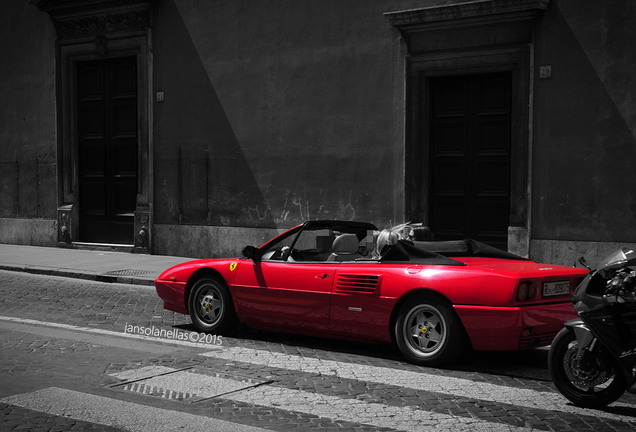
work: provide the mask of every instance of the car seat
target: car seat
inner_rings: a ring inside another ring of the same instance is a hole
[[[354,260],[357,258],[361,258],[361,254],[358,253],[359,247],[359,240],[355,234],[342,234],[334,239],[332,247],[332,253],[328,259],[328,261],[343,261]]]

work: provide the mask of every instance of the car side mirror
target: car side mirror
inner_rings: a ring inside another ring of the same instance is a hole
[[[263,253],[260,249],[253,246],[247,246],[243,248],[242,253],[244,257],[249,258],[255,261],[259,261],[262,257]]]

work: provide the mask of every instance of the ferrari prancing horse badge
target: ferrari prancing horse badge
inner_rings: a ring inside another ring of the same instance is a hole
[[[234,262],[230,264],[230,271],[234,271],[237,266],[237,264],[238,263]]]

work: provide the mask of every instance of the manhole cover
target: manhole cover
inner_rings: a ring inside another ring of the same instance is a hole
[[[148,370],[126,371],[111,375],[121,379],[128,376],[127,381],[111,385],[110,387],[132,392],[170,399],[191,402],[197,402],[265,384],[272,381],[262,380],[225,373],[218,372],[200,367],[195,367],[177,370],[162,369],[160,373],[148,377]],[[140,378],[134,379],[137,375]]]
[[[111,271],[104,273],[107,275],[132,276],[144,274],[150,273],[150,271],[144,270],[126,269],[122,269],[124,270],[119,270]]]

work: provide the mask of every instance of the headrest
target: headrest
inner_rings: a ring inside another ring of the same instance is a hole
[[[335,238],[332,247],[332,252],[337,252],[354,253],[358,252],[359,242],[357,236],[354,234],[343,234]]]

